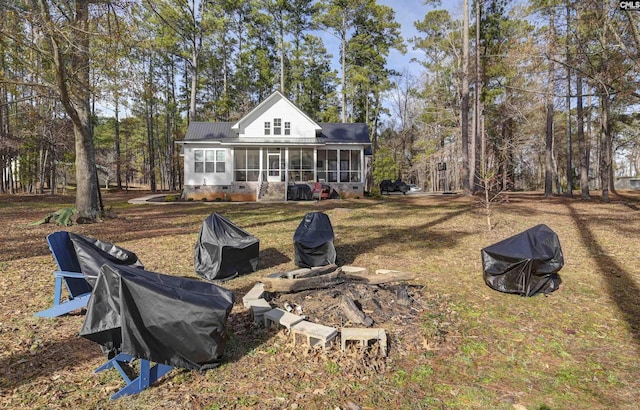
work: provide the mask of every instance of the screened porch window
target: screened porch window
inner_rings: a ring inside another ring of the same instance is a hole
[[[340,182],[360,182],[361,177],[360,150],[340,150]]]
[[[313,156],[313,149],[291,148],[289,150],[289,162],[288,166],[289,174],[289,180],[299,182],[313,181],[314,169]]]
[[[246,148],[248,149],[240,148],[236,148],[234,152],[234,180],[243,182],[248,181],[258,181],[260,169],[260,153],[259,149]]]
[[[362,165],[360,157],[362,151],[358,150],[318,150],[317,155],[317,178],[326,182],[361,182]]]

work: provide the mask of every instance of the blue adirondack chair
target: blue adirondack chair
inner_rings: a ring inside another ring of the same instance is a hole
[[[59,270],[54,272],[55,283],[54,296],[54,302],[52,307],[36,313],[35,316],[49,318],[60,316],[81,308],[86,307],[92,290],[91,286],[86,280],[81,271],[80,265],[72,242],[67,231],[59,231],[48,235],[47,241],[58,266]],[[62,295],[63,283],[68,291],[68,300],[62,301]]]
[[[125,381],[126,385],[117,392],[111,396],[111,401],[123,396],[136,394],[147,388],[163,376],[173,369],[173,366],[159,363],[151,365],[151,361],[144,359],[140,359],[138,376],[132,379],[122,367],[137,359],[134,357],[124,353],[120,353],[95,370],[95,374],[111,368],[117,369],[121,377]]]

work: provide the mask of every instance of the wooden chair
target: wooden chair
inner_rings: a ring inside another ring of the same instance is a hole
[[[48,235],[47,240],[50,249],[58,266],[59,270],[54,271],[55,285],[53,307],[36,313],[35,316],[47,318],[55,317],[66,314],[78,309],[86,307],[92,290],[91,286],[86,280],[81,271],[77,256],[68,232],[64,231],[59,231]],[[68,300],[62,302],[62,295],[63,283],[66,288],[68,293]]]
[[[316,182],[312,191],[312,199],[317,200],[328,199],[330,195],[330,189],[328,186],[324,185],[320,182]]]
[[[153,384],[159,379],[173,369],[173,366],[159,363],[151,364],[150,360],[142,359],[137,359],[130,355],[124,353],[120,353],[95,370],[96,373],[113,368],[117,369],[120,375],[125,382],[125,386],[111,396],[111,401],[123,396],[136,394],[144,390]],[[128,366],[133,360],[139,360],[139,370],[137,375],[132,378],[124,368],[123,366]]]

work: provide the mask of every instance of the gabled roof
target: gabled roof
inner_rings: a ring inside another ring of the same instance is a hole
[[[189,126],[183,142],[193,142],[232,143],[250,143],[258,145],[261,143],[272,144],[276,143],[287,144],[330,144],[334,143],[363,144],[370,144],[369,132],[367,124],[361,123],[319,123],[320,132],[316,133],[316,138],[312,139],[302,139],[286,136],[278,137],[274,136],[270,136],[262,138],[239,138],[237,134],[232,128],[232,123],[228,122],[192,122]]]
[[[258,113],[270,106],[274,105],[277,101],[283,100],[287,103],[296,111],[311,123],[317,131],[320,128],[316,122],[314,121],[281,93],[282,92],[276,91],[273,93],[263,101],[231,127],[233,130],[237,131],[241,130],[242,124],[247,121],[251,121],[254,116]]]
[[[352,143],[369,144],[370,142],[368,127],[366,123],[319,123],[321,128],[320,137],[326,139],[324,143]]]
[[[273,145],[277,144],[290,145],[313,145],[336,144],[370,144],[368,125],[361,123],[316,123],[280,93],[276,91],[236,123],[226,122],[191,122],[184,139],[176,143],[200,142],[217,144],[260,145]],[[249,138],[239,136],[244,122],[252,121],[255,116],[279,101],[284,101],[296,110],[315,130],[315,138],[302,138],[294,136],[272,135],[260,137],[253,136]]]
[[[237,136],[231,129],[233,123],[229,122],[191,122],[184,140],[193,141],[215,141],[230,138]]]

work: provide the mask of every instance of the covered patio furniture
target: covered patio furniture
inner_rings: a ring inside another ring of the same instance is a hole
[[[518,294],[524,296],[531,296],[541,293],[547,294],[558,289],[561,280],[557,272],[562,268],[564,263],[563,255],[558,237],[547,225],[540,224],[502,241],[482,249],[483,277],[486,284],[493,289],[503,292]]]
[[[235,301],[232,292],[209,282],[174,276],[128,267],[112,267],[104,264],[97,278],[80,335],[101,345],[109,360],[95,371],[99,372],[112,368],[117,369],[125,382],[125,386],[110,398],[114,399],[126,395],[135,394],[148,387],[174,367],[197,370],[207,370],[218,366],[222,361],[226,340],[226,321]],[[127,370],[128,363],[138,359],[140,363],[138,375],[132,378]]]
[[[295,265],[304,268],[308,268],[327,265],[336,263],[336,253],[334,245],[334,232],[329,217],[325,214],[321,212],[310,212],[305,215],[296,230],[293,237],[295,254],[294,259]]]
[[[198,239],[194,249],[194,258],[195,274],[210,280],[218,280],[229,279],[244,274],[256,271],[259,259],[259,240],[221,215],[214,212],[203,222]]]
[[[57,231],[47,236],[47,241],[59,269],[53,272],[55,281],[53,307],[37,312],[34,316],[49,318],[60,316],[85,307],[89,299],[95,279],[102,265],[107,264],[115,266],[120,265],[129,265],[139,267],[144,267],[135,254],[125,249],[107,242],[64,231]],[[63,288],[66,288],[68,299],[63,302]]]
[[[312,189],[306,184],[294,184],[288,186],[287,199],[293,201],[308,200],[312,200]]]

